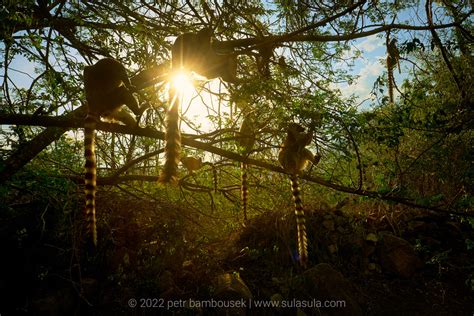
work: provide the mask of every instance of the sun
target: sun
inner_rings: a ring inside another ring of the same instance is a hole
[[[192,82],[192,80],[188,74],[182,71],[177,71],[172,77],[171,82],[172,86],[180,95],[184,96],[188,95],[193,94],[194,90],[194,86]]]
[[[170,80],[170,88],[175,90],[177,97],[179,94],[181,113],[185,119],[181,127],[183,132],[192,134],[196,132],[196,127],[197,125],[202,132],[210,132],[214,128],[208,117],[210,113],[221,113],[225,112],[225,109],[221,108],[221,104],[218,98],[218,95],[214,93],[208,93],[207,90],[212,91],[219,91],[220,87],[217,80],[208,82],[207,89],[203,90],[195,87],[194,83],[201,78],[195,74],[186,71],[180,70],[171,75]],[[191,122],[195,126],[190,126],[187,122]],[[214,108],[216,106],[219,108]]]

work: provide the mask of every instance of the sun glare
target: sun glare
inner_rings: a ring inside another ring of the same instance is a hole
[[[195,76],[183,71],[179,71],[172,75],[170,82],[170,87],[174,88],[176,92],[180,97],[181,103],[180,102],[181,113],[183,116],[182,132],[194,134],[198,126],[201,132],[209,132],[213,130],[213,126],[209,119],[208,115],[212,113],[216,114],[218,112],[222,114],[225,112],[220,103],[216,94],[210,93],[207,91],[220,91],[220,86],[217,80],[208,82],[206,90],[198,89],[194,86]],[[219,104],[219,110],[213,108]],[[194,126],[187,125],[190,121]]]
[[[173,76],[172,80],[172,84],[173,86],[178,92],[179,93],[183,95],[191,94],[194,90],[194,88],[193,84],[189,75],[183,72],[178,72]]]

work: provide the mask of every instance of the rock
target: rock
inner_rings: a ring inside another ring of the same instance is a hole
[[[182,268],[186,270],[192,270],[194,268],[194,264],[193,264],[192,260],[187,260],[182,263]]]
[[[274,308],[280,312],[284,311],[283,310],[283,309],[284,308],[280,307],[281,303],[284,299],[284,298],[280,293],[276,293],[272,295],[270,299],[271,301],[276,303],[276,306],[276,307]],[[279,302],[277,303],[275,302]]]
[[[172,272],[168,270],[164,270],[160,276],[159,279],[159,285],[158,289],[160,293],[159,296],[166,301],[167,300],[173,300],[182,295],[182,292],[176,284],[174,280],[175,277]]]
[[[329,231],[334,231],[335,229],[335,225],[333,220],[324,220],[322,223],[323,226]]]
[[[332,243],[336,243],[337,244],[339,240],[339,234],[335,232],[332,232],[327,235],[328,236],[328,240],[332,242]]]
[[[427,224],[426,223],[422,221],[413,220],[408,223],[408,230],[411,231],[425,231],[427,226]]]
[[[321,302],[328,301],[336,302],[337,301],[345,301],[345,306],[343,307],[323,308],[315,309],[315,314],[320,315],[363,315],[361,308],[353,295],[353,286],[341,273],[330,266],[329,264],[322,263],[304,272],[303,277],[304,290],[306,291],[306,296],[315,298]]]
[[[116,249],[110,252],[110,253],[107,257],[107,266],[111,271],[116,272],[120,269],[122,269],[126,267],[130,267],[131,262],[133,263],[129,249],[125,247],[120,247]]]
[[[72,314],[76,306],[76,293],[70,288],[64,288],[56,293],[52,293],[49,295],[41,297],[42,298],[33,299],[29,307],[29,312],[33,315],[68,315]]]
[[[371,256],[375,252],[376,248],[375,246],[368,244],[366,246],[365,244],[363,248],[362,249],[362,253],[364,258],[367,258]]]
[[[367,267],[369,271],[380,273],[381,273],[381,268],[379,264],[373,263],[368,263]]]
[[[271,301],[276,301],[280,302],[283,301],[283,297],[280,293],[276,293],[271,296]]]
[[[332,213],[326,213],[328,214],[324,215],[324,219],[327,220],[332,220],[333,218],[333,217]]]
[[[367,241],[371,241],[375,243],[379,242],[378,241],[378,238],[376,234],[372,233],[368,233],[370,234],[367,234],[366,239]]]
[[[338,226],[336,230],[341,234],[347,234],[349,233],[348,229],[345,228],[341,226]]]
[[[331,254],[333,254],[337,252],[338,250],[337,244],[332,244],[328,246],[328,249]]]
[[[217,276],[217,282],[215,294],[216,299],[222,301],[237,301],[241,300],[248,301],[253,298],[251,292],[238,273],[225,273]],[[218,308],[218,314],[233,315],[246,315],[246,307],[233,307],[235,308],[223,309]]]
[[[250,299],[253,297],[249,289],[242,279],[238,273],[225,273],[217,276],[216,296],[223,299],[239,299],[241,298]]]
[[[92,298],[97,296],[99,292],[99,284],[97,280],[93,278],[90,278],[86,277],[81,279],[81,284],[83,295],[87,298]]]
[[[385,234],[379,244],[378,249],[382,267],[388,271],[396,274],[404,278],[408,278],[412,276],[418,268],[422,267],[422,262],[417,256],[412,246],[405,240],[390,234]]]

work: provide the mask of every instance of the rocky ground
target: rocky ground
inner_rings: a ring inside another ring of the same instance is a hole
[[[133,201],[134,208],[129,208],[131,201],[103,196],[98,201],[101,211],[99,222],[100,245],[96,252],[87,254],[74,242],[80,237],[60,221],[42,231],[40,222],[52,223],[51,218],[32,217],[24,239],[18,240],[18,231],[13,223],[2,226],[3,249],[12,259],[4,262],[3,271],[7,271],[0,284],[3,295],[1,315],[28,313],[38,315],[93,314],[101,315],[132,314],[160,314],[169,310],[179,314],[219,314],[226,310],[201,306],[197,303],[212,299],[216,301],[245,301],[247,308],[233,308],[230,314],[305,315],[472,315],[474,308],[474,267],[473,230],[467,221],[446,215],[440,216],[400,209],[395,212],[381,212],[358,215],[360,207],[346,206],[342,209],[322,207],[307,214],[310,266],[304,272],[295,261],[295,216],[280,212],[269,212],[253,218],[248,225],[213,238],[205,230],[205,219],[195,220],[199,215],[163,203],[158,209],[155,202]],[[317,305],[319,301],[344,302],[345,306],[327,308]],[[266,302],[272,306],[257,309],[256,302]],[[130,307],[130,299],[137,299],[137,306]],[[166,309],[170,301],[180,305]],[[29,222],[23,217],[17,220],[24,225]],[[297,307],[283,309],[284,304]],[[52,211],[48,216],[59,216]]]

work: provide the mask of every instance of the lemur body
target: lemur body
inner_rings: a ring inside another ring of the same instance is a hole
[[[298,180],[299,176],[306,167],[310,161],[311,162],[315,163],[319,162],[319,156],[315,159],[314,155],[305,147],[311,143],[312,137],[312,133],[306,133],[304,128],[298,124],[294,123],[291,123],[287,131],[287,136],[281,149],[280,150],[278,159],[283,168],[290,176],[293,197],[295,205],[295,213],[297,228],[297,239],[299,260],[302,266],[306,267],[308,261],[307,238],[305,216],[301,198],[300,190]]]
[[[199,170],[203,165],[202,158],[198,158],[190,156],[186,157],[181,158],[181,162],[184,167],[188,170],[188,174],[193,174],[193,172]]]
[[[85,66],[83,74],[84,78],[84,86],[88,109],[88,113],[84,125],[85,184],[85,193],[86,197],[85,214],[87,228],[91,235],[91,239],[94,245],[97,245],[96,210],[95,208],[96,184],[95,132],[97,122],[100,121],[100,117],[118,120],[128,125],[135,125],[136,121],[130,114],[122,110],[123,105],[127,105],[136,115],[141,115],[141,110],[137,101],[131,91],[133,90],[125,68],[121,63],[114,59],[110,58],[105,58],[100,60],[95,64],[91,66]]]
[[[394,77],[393,72],[394,68],[398,66],[399,71],[400,73],[400,69],[399,58],[400,58],[399,51],[397,47],[397,39],[392,39],[389,43],[387,38],[387,69],[389,100],[391,104],[394,104]]]
[[[187,169],[188,173],[188,175],[193,175],[194,171],[196,171],[200,169],[205,165],[209,165],[211,167],[213,175],[213,188],[215,193],[217,193],[218,180],[217,179],[217,171],[215,165],[209,162],[203,162],[201,157],[197,158],[192,156],[181,157],[181,162],[183,166]]]
[[[212,46],[212,30],[208,28],[204,28],[196,33],[184,33],[177,37],[172,48],[172,64],[173,70],[178,70],[182,68],[195,72],[209,79],[220,77],[227,82],[236,82],[237,59],[232,53],[224,54],[218,54]]]
[[[243,121],[241,127],[239,131],[239,139],[238,137],[239,144],[244,155],[248,156],[253,148],[255,141],[255,132],[254,123],[248,115]],[[245,226],[248,222],[247,212],[248,198],[248,188],[247,175],[248,165],[242,161],[241,166],[241,205],[243,216],[243,221]]]
[[[217,193],[217,187],[218,183],[217,178],[217,172],[216,167],[213,163],[209,162],[203,162],[201,157],[198,158],[190,156],[185,157],[181,158],[181,163],[186,170],[188,170],[188,175],[193,175],[195,170],[196,171],[200,169],[206,165],[210,166],[212,170],[212,178],[214,186],[214,192]]]
[[[210,79],[221,77],[224,81],[235,82],[236,78],[237,61],[235,56],[231,54],[217,54],[212,47],[211,43],[212,37],[212,29],[205,28],[196,33],[185,33],[178,36],[173,44],[171,51],[171,63],[172,71],[176,72],[182,69],[195,72]],[[181,149],[181,132],[179,128],[179,113],[181,104],[181,100],[178,92],[172,87],[170,87],[169,108],[166,117],[166,130],[165,137],[166,141],[165,150],[165,154],[166,160],[159,181],[163,183],[176,182],[177,178]]]
[[[196,33],[185,33],[178,36],[172,46],[172,71],[176,72],[184,69],[188,71],[193,71],[210,79],[221,77],[224,81],[231,82],[236,82],[236,72],[237,64],[236,57],[231,54],[217,54],[212,47],[212,29],[205,28]],[[180,159],[181,145],[181,134],[179,126],[181,99],[174,87],[170,87],[169,106],[166,118],[165,149],[165,162],[163,170],[160,176],[159,181],[163,183],[175,183],[177,180],[177,172]]]

